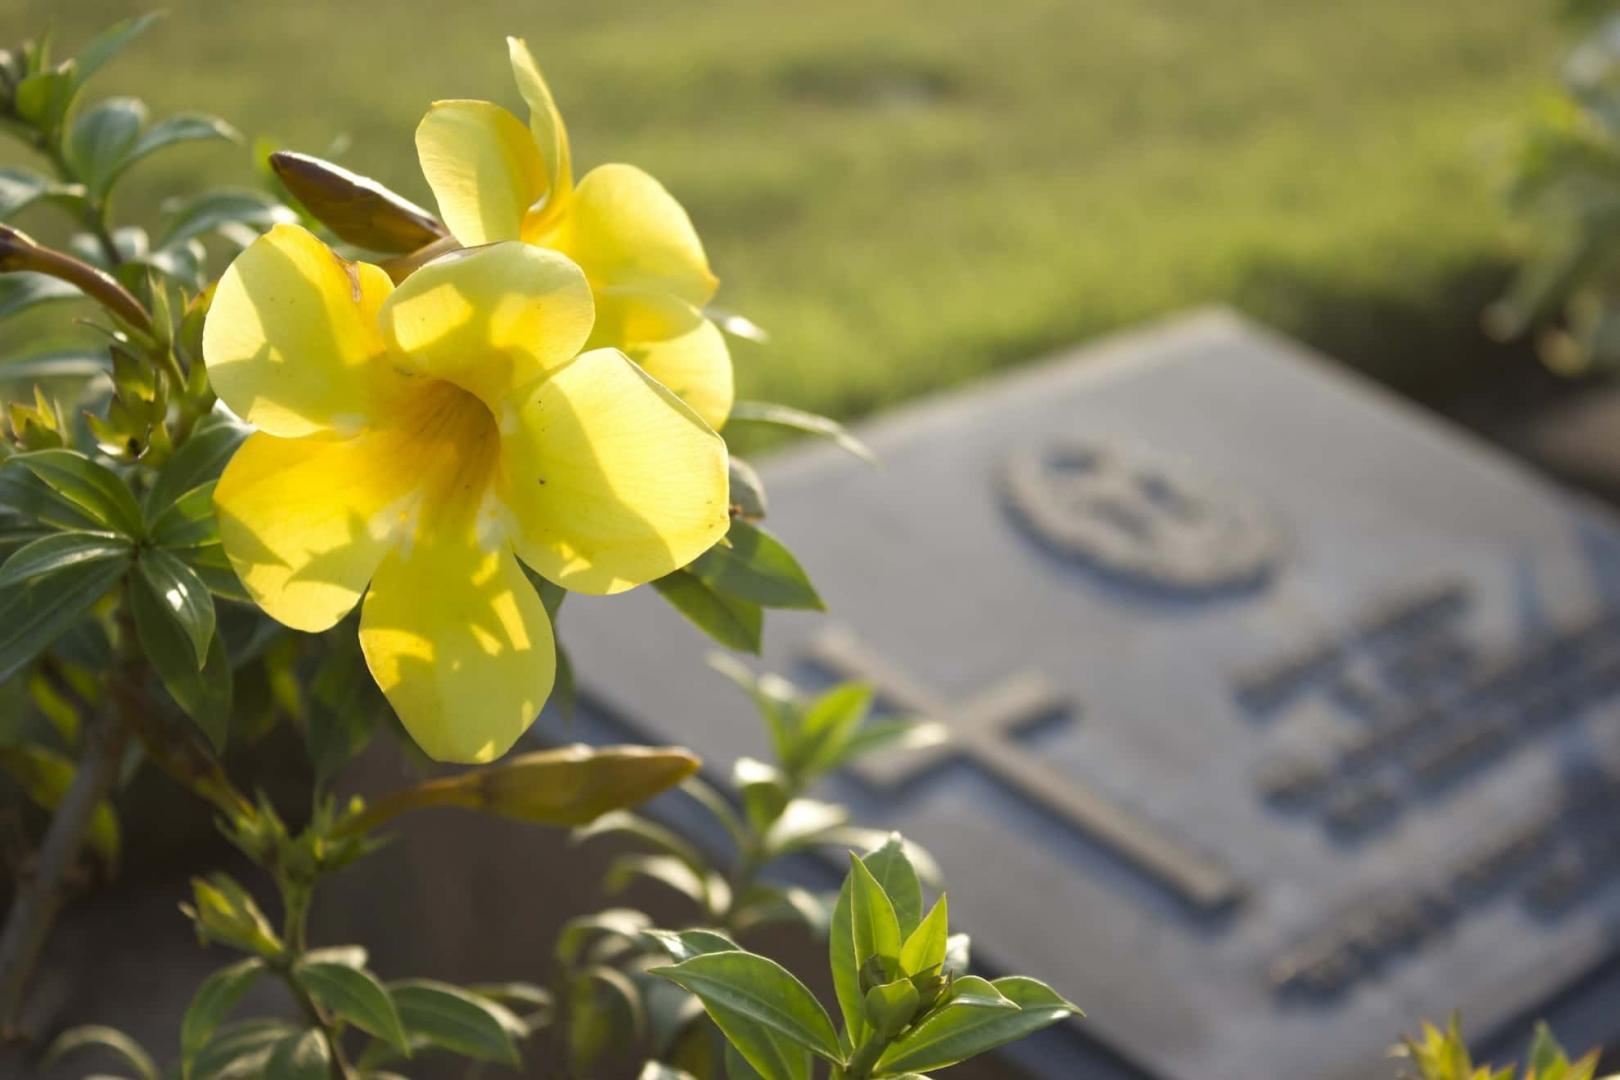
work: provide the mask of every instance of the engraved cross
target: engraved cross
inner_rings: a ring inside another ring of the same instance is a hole
[[[1038,672],[1021,672],[955,709],[905,674],[883,662],[848,632],[833,630],[814,637],[808,648],[809,660],[837,676],[871,683],[878,695],[898,709],[941,724],[949,733],[948,741],[921,749],[877,756],[854,767],[861,779],[881,790],[893,790],[954,759],[964,758],[1040,809],[1105,846],[1197,908],[1216,909],[1237,901],[1245,891],[1242,883],[1220,863],[1185,846],[1087,786],[1081,779],[1058,772],[1012,738],[1038,722],[1069,710],[1071,701]]]

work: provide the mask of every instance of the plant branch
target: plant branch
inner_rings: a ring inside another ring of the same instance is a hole
[[[81,849],[94,811],[114,785],[131,730],[130,711],[139,708],[139,693],[134,682],[137,668],[127,656],[108,680],[112,711],[88,726],[84,750],[70,786],[55,809],[31,873],[20,876],[0,939],[0,1033],[10,1038],[18,1035],[24,994],[64,898],[66,878]]]
[[[105,199],[93,201],[86,197],[82,217],[83,223],[94,237],[108,265],[114,267],[121,265],[123,261],[108,225],[108,207]],[[68,183],[81,183],[80,179],[69,163],[55,139],[45,138],[41,148],[62,181]]]
[[[283,936],[285,951],[273,967],[295,1000],[308,1025],[321,1030],[330,1050],[330,1074],[333,1080],[347,1080],[353,1074],[343,1051],[338,1029],[309,993],[294,976],[293,971],[307,950],[307,930],[308,916],[313,897],[313,882],[295,879],[278,872],[275,876],[284,907]]]

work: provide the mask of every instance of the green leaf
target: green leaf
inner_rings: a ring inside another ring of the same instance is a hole
[[[751,401],[736,401],[733,406],[728,422],[758,423],[787,428],[830,440],[847,452],[870,464],[877,464],[876,455],[842,425],[832,419],[780,404]]]
[[[948,999],[948,1003],[966,1007],[1010,1009],[1015,1010],[1020,1007],[1006,996],[989,981],[977,976],[966,975],[957,978],[952,982]]]
[[[602,935],[609,935],[633,942],[637,941],[650,922],[648,916],[637,910],[625,908],[615,908],[572,918],[565,923],[558,935],[555,947],[555,956],[565,966],[572,966],[577,963],[587,944],[592,938]]]
[[[82,1025],[63,1031],[51,1044],[44,1054],[41,1065],[48,1069],[67,1054],[86,1048],[101,1048],[116,1054],[132,1069],[141,1080],[157,1080],[159,1073],[151,1058],[138,1043],[121,1031],[104,1025]]]
[[[810,776],[817,775],[832,767],[842,756],[848,743],[871,709],[873,694],[872,687],[861,683],[846,683],[834,687],[817,698],[804,709],[798,728],[791,740],[789,767]]]
[[[516,1067],[520,1064],[519,1052],[511,1034],[512,1028],[522,1023],[506,1009],[452,985],[428,980],[407,980],[390,984],[389,988],[406,1031],[434,1046],[478,1060],[496,1062]]]
[[[706,861],[693,845],[673,831],[646,818],[628,811],[611,811],[585,826],[574,830],[572,838],[576,843],[602,836],[611,836],[634,839],[663,853],[677,857],[700,873],[708,867]]]
[[[106,350],[60,349],[0,360],[0,381],[32,383],[60,379],[88,379],[107,373],[111,367]]]
[[[1015,976],[994,980],[993,987],[1019,1007],[1017,1011],[949,1003],[890,1045],[878,1061],[878,1068],[889,1071],[921,1071],[944,1068],[1030,1034],[1081,1012],[1038,980]]]
[[[387,1043],[402,1053],[410,1052],[400,1014],[388,992],[378,980],[361,968],[338,962],[324,962],[307,958],[293,967],[292,975],[296,982],[323,1008]]]
[[[948,932],[948,913],[946,897],[942,894],[927,915],[906,938],[900,952],[901,971],[907,975],[913,975],[939,968],[944,962]]]
[[[694,560],[685,571],[721,593],[753,602],[766,607],[795,609],[824,610],[824,605],[799,563],[783,544],[767,531],[740,518],[734,518],[725,539]]]
[[[862,961],[856,958],[852,895],[855,876],[852,872],[846,878],[837,897],[829,930],[829,959],[834,985],[848,1036],[856,1045],[863,1039],[868,1029],[864,1016],[864,996],[861,990],[859,973]],[[903,843],[898,834],[891,834],[884,844],[864,857],[863,863],[879,883],[894,909],[897,926],[902,910],[913,927],[920,916],[921,890],[910,862],[905,856]]]
[[[756,832],[764,833],[783,812],[791,800],[791,785],[787,778],[774,766],[750,757],[741,757],[734,763],[732,783],[743,801],[744,810],[751,826]]]
[[[873,958],[898,960],[902,943],[902,930],[897,918],[894,906],[881,884],[861,858],[851,853],[851,905],[852,939],[857,970]]]
[[[906,843],[898,833],[891,833],[883,844],[862,858],[864,865],[876,879],[893,905],[902,937],[910,934],[920,922],[922,911],[921,889],[917,872],[908,853]]]
[[[218,479],[225,466],[247,435],[248,429],[225,417],[216,417],[197,428],[163,466],[144,500],[144,511],[148,521],[154,521],[187,493]]]
[[[127,561],[113,559],[83,563],[65,568],[25,585],[0,590],[0,682],[4,682],[41,653],[108,592],[125,572]]]
[[[330,1048],[322,1031],[316,1027],[290,1035],[275,1043],[266,1062],[263,1074],[264,1080],[327,1080],[331,1072]]]
[[[107,529],[131,537],[138,537],[142,528],[139,508],[127,485],[111,470],[80,453],[63,449],[46,449],[17,454],[6,460],[4,467],[19,467],[27,470],[55,492],[82,510]]]
[[[226,233],[241,246],[276,224],[296,221],[297,215],[261,192],[245,189],[221,189],[209,191],[186,200],[166,202],[163,207],[167,220],[157,245],[158,250],[170,250],[188,241],[217,231]]]
[[[263,961],[254,956],[214,972],[199,986],[182,1020],[181,1035],[182,1075],[189,1078],[198,1055],[207,1044],[220,1024],[266,968]]]
[[[131,97],[112,97],[99,102],[79,116],[75,122],[65,148],[66,157],[75,174],[85,181],[90,200],[97,202],[103,199],[124,167],[139,138],[148,116],[145,103]]]
[[[62,67],[50,70],[37,70],[22,80],[15,93],[14,102],[17,114],[29,124],[50,135],[57,130],[73,97],[76,87],[73,60]]]
[[[784,1039],[838,1065],[844,1061],[830,1018],[811,992],[789,972],[768,958],[739,950],[702,954],[674,966],[654,968],[652,972],[670,979],[699,997],[713,1020],[754,1067],[767,1077],[783,1075],[779,1039]],[[777,1038],[760,1039],[761,1031]]]
[[[639,1041],[646,1027],[646,1017],[637,988],[624,973],[608,966],[593,966],[578,975],[569,986],[568,1041],[572,1063],[576,1072],[589,1075],[592,1066],[615,1041],[632,1045]]]
[[[120,21],[109,27],[88,42],[75,56],[74,74],[75,86],[81,86],[103,66],[163,16],[163,12],[152,12]]]
[[[663,951],[677,964],[696,956],[712,953],[738,950],[741,946],[724,934],[715,930],[695,929],[683,931],[673,931],[657,929],[646,929],[641,932],[641,936]]]
[[[222,636],[211,632],[202,666],[197,665],[195,634],[183,625],[181,612],[193,589],[202,590],[202,597],[212,610],[212,603],[196,574],[181,566],[190,579],[178,607],[174,600],[176,585],[160,593],[154,580],[179,580],[178,576],[164,574],[164,566],[149,571],[153,555],[180,562],[162,549],[149,549],[141,554],[142,572],[131,579],[129,591],[131,610],[142,647],[174,701],[197,723],[218,752],[226,743],[234,683]]]
[[[46,535],[19,548],[0,567],[0,590],[25,583],[68,567],[111,560],[126,564],[134,550],[127,539],[112,534],[88,532],[62,532]]]
[[[758,520],[767,517],[768,503],[765,487],[756,470],[744,460],[734,455],[729,455],[729,479],[730,501],[734,512],[747,519]]]
[[[56,205],[72,213],[77,213],[84,204],[84,187],[78,184],[67,184],[44,176],[26,168],[12,166],[0,168],[0,220],[13,219],[25,209],[37,203],[48,203]]]
[[[19,271],[0,273],[0,319],[19,313],[37,304],[57,301],[86,299],[84,294],[75,286],[59,279],[35,272]]]
[[[842,805],[804,798],[795,798],[787,804],[765,832],[762,845],[768,856],[775,857],[824,842],[827,833],[845,823],[849,815],[848,808]]]
[[[943,743],[949,739],[948,729],[938,722],[895,719],[870,721],[862,726],[850,736],[836,755],[827,763],[826,768],[836,768],[863,756],[881,749],[898,750],[918,749]]]
[[[610,865],[603,878],[603,888],[611,895],[628,888],[639,877],[660,883],[688,898],[706,910],[717,911],[723,909],[729,894],[725,881],[716,874],[700,872],[682,860],[673,856],[638,854],[619,855]]]
[[[214,603],[204,584],[188,566],[172,553],[159,548],[143,550],[137,561],[142,577],[166,612],[184,632],[193,649],[196,668],[200,670],[207,660],[216,622]]]
[[[148,532],[154,544],[161,548],[174,550],[183,560],[185,550],[211,546],[219,543],[218,525],[214,504],[215,481],[209,481],[186,493],[150,522]]]
[[[909,1024],[917,1011],[920,999],[917,989],[909,979],[900,979],[870,988],[865,997],[865,1016],[879,1038],[890,1039]]]
[[[142,134],[121,164],[120,172],[153,153],[171,146],[189,142],[208,141],[240,142],[241,136],[231,125],[216,117],[198,113],[185,113],[168,117],[156,123]]]
[[[227,1077],[233,1079],[262,1076],[265,1065],[274,1046],[287,1036],[296,1033],[297,1029],[284,1021],[262,1018],[239,1022],[222,1027],[197,1055],[189,1074],[192,1080],[210,1080]]]
[[[718,643],[730,649],[757,654],[761,651],[763,626],[763,610],[760,605],[740,597],[721,593],[695,575],[685,570],[678,570],[653,582],[653,587],[688,620]]]
[[[212,543],[190,548],[176,549],[176,553],[195,571],[215,596],[243,603],[253,602],[228,559],[221,544]]]

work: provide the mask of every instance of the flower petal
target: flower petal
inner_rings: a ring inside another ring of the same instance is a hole
[[[253,242],[230,264],[218,285],[204,326],[203,349],[212,387],[236,414],[271,434],[294,437],[326,429],[353,430],[378,409],[392,391],[396,376],[381,356],[385,346],[376,323],[377,310],[393,288],[386,274],[374,265],[346,262],[303,227],[282,223]]]
[[[502,496],[520,526],[514,541],[520,556],[545,577],[572,590],[610,594],[650,581],[679,568],[720,540],[729,526],[726,444],[697,414],[618,351],[603,349],[587,352],[539,383],[519,412],[517,430],[502,437]]]
[[[417,466],[398,440],[369,431],[351,439],[319,437],[286,439],[262,432],[250,435],[223,471],[214,493],[223,548],[250,595],[269,615],[294,628],[314,632],[328,629],[352,609],[387,551],[415,483]]]
[[[599,166],[585,176],[555,222],[542,234],[525,238],[563,252],[580,264],[595,288],[622,286],[670,293],[700,308],[712,298],[718,282],[710,271],[702,245],[685,211],[663,186],[642,170],[622,163]]]
[[[564,124],[547,85],[524,40],[517,37],[508,37],[509,57],[515,80],[529,110],[531,132],[547,168],[549,194],[546,200],[546,210],[554,207],[566,199],[573,188],[570,147]]]
[[[416,373],[449,380],[484,399],[493,408],[510,392],[576,356],[589,335],[595,314],[591,291],[580,269],[560,253],[513,242],[454,252],[415,270],[382,306],[381,324],[399,362]]]
[[[507,544],[481,541],[471,512],[454,511],[418,533],[413,542],[392,552],[376,573],[362,609],[359,639],[368,667],[414,740],[430,756],[441,761],[472,763],[490,761],[504,753],[532,723],[550,692],[555,678],[555,645],[549,617]]]
[[[546,196],[548,190],[547,167],[527,127],[509,111],[485,101],[453,100],[434,103],[416,130],[416,142],[421,168],[435,196],[442,217],[456,239],[469,246],[520,238],[523,222],[531,205]]]
[[[604,289],[597,294],[597,319],[589,343],[589,347],[617,347],[695,410],[712,427],[719,431],[728,419],[734,396],[732,363],[727,345],[718,328],[692,305],[671,295],[626,289]]]

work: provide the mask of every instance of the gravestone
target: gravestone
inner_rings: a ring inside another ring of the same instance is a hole
[[[794,449],[763,469],[774,511],[768,524],[802,557],[831,615],[771,615],[764,666],[806,683],[870,680],[890,711],[933,716],[953,734],[947,745],[873,761],[825,792],[851,803],[864,823],[895,827],[933,850],[981,966],[1042,976],[1089,1012],[1039,1047],[1041,1075],[1148,1075],[1175,1079],[1390,1076],[1385,1050],[1399,1033],[1458,1008],[1479,1037],[1545,1012],[1576,1047],[1620,1034],[1620,989],[1605,961],[1620,953],[1620,530],[1606,514],[1554,488],[1511,460],[1280,338],[1218,311],[1115,340],[890,416],[862,433],[884,463],[874,470],[824,445]],[[561,625],[586,699],[645,737],[693,746],[717,775],[767,747],[745,699],[700,662],[709,645],[646,589],[623,597],[570,601]]]

